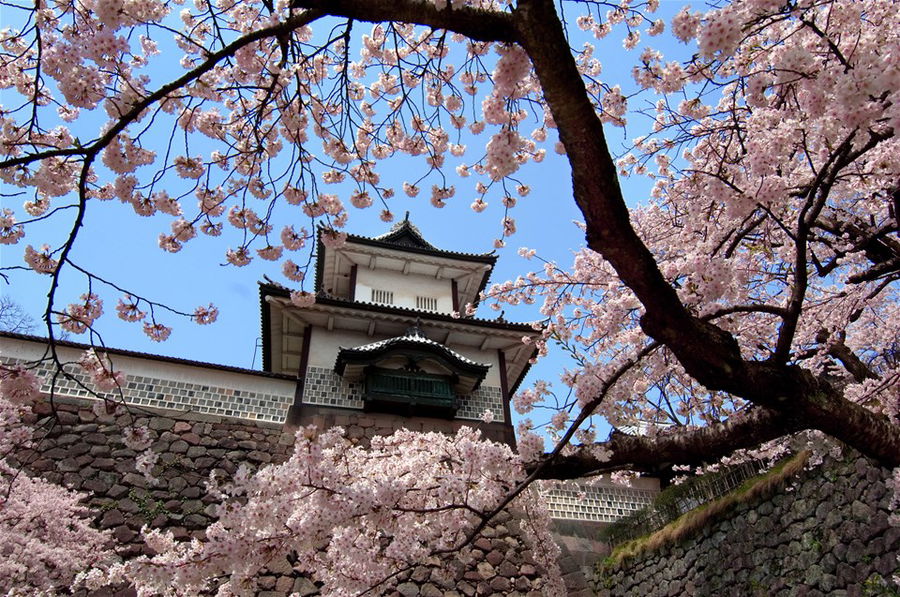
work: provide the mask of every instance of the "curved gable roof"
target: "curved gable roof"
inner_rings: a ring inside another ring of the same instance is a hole
[[[340,347],[335,364],[335,370],[338,374],[342,374],[348,364],[370,364],[395,353],[407,351],[423,352],[433,355],[457,372],[477,378],[481,382],[491,365],[476,362],[452,350],[444,345],[423,336],[417,329],[413,328],[405,335],[387,339],[356,347],[350,348]]]

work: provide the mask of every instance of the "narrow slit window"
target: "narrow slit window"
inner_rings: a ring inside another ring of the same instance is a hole
[[[416,296],[416,308],[422,310],[433,311],[437,311],[437,298],[432,297],[428,297]]]
[[[373,288],[372,291],[371,300],[373,303],[386,304],[393,304],[393,292],[388,290],[376,289]]]

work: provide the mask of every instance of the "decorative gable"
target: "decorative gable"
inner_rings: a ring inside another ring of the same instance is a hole
[[[418,322],[403,335],[352,348],[340,348],[334,370],[348,382],[363,382],[365,390],[363,396],[365,409],[392,412],[400,411],[432,414],[442,416],[455,416],[458,406],[457,396],[470,394],[476,391],[490,368],[489,364],[478,363],[424,336]]]

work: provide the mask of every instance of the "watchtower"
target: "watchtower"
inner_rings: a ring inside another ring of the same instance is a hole
[[[314,304],[301,307],[291,302],[289,289],[270,283],[261,284],[263,367],[268,372],[298,375],[297,393],[288,415],[288,424],[348,425],[351,436],[387,433],[398,428],[452,432],[461,425],[481,421],[486,410],[490,410],[494,421],[482,424],[486,438],[514,443],[508,402],[526,374],[534,354],[533,344],[523,342],[523,337],[536,338],[540,332],[531,325],[465,316],[465,305],[477,303],[498,258],[493,254],[472,254],[439,249],[428,242],[407,217],[382,236],[368,237],[349,234],[341,247],[331,247],[319,240],[316,255]]]

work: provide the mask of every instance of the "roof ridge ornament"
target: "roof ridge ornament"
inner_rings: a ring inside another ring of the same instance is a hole
[[[421,328],[421,318],[417,316],[414,324],[408,328],[407,327],[406,336],[411,336],[416,337],[427,338]]]

